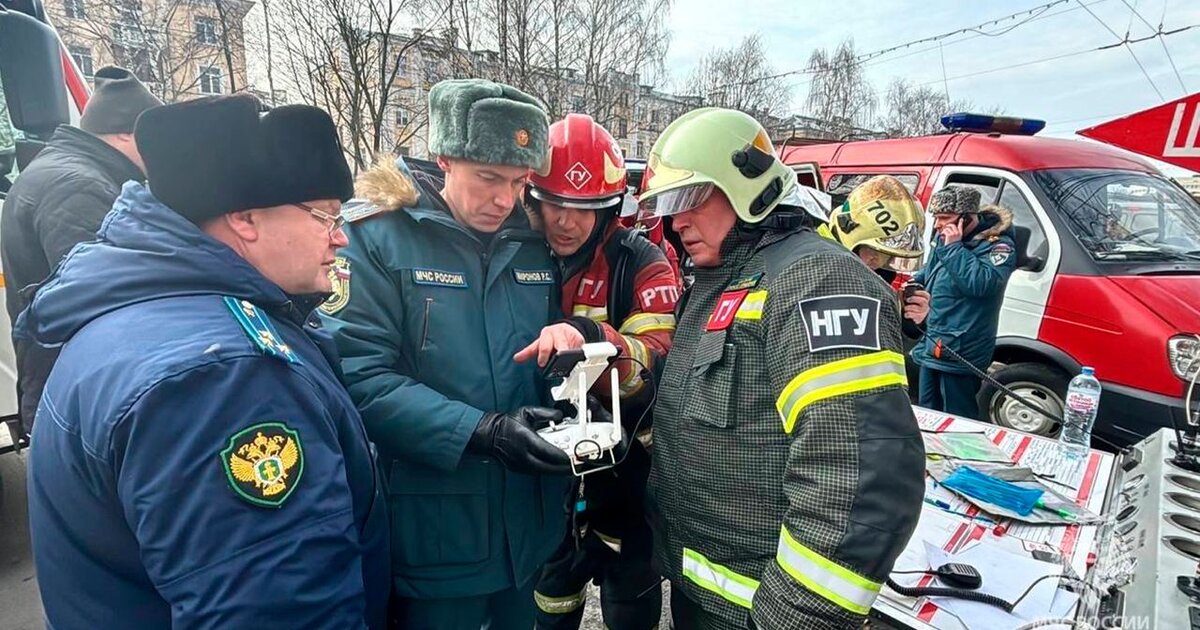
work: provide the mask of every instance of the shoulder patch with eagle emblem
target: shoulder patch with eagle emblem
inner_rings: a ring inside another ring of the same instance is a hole
[[[297,432],[281,422],[263,422],[244,429],[230,437],[228,447],[221,452],[220,456],[223,469],[232,488],[238,496],[252,504],[264,507],[278,508],[290,497],[301,477],[304,466],[302,445]]]

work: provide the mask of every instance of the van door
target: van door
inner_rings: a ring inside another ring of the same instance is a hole
[[[1021,178],[1010,172],[992,168],[948,166],[942,169],[935,186],[935,191],[949,184],[962,185],[974,188],[981,193],[981,203],[998,205],[1012,212],[1014,225],[1027,233],[1028,237],[1018,269],[1012,275],[1007,287],[1001,314],[998,336],[1017,336],[1036,340],[1061,254],[1057,232],[1036,197]]]
[[[991,377],[1052,414],[1062,417],[1068,375],[1055,360],[1029,348],[1040,348],[1039,333],[1061,257],[1061,244],[1058,233],[1038,199],[1020,177],[1011,172],[993,168],[949,166],[939,172],[934,190],[953,184],[971,187],[981,192],[981,203],[998,205],[1010,211],[1020,234],[1018,238],[1018,267],[1009,279],[1002,305],[998,329],[995,361],[1005,365],[991,371]],[[1058,429],[1057,419],[1045,416],[1005,395],[992,384],[985,382],[978,394],[979,419],[1039,435],[1054,435]]]

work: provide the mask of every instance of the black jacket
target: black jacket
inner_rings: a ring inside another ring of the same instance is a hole
[[[94,240],[101,223],[127,180],[144,180],[140,169],[124,155],[95,136],[75,127],[61,126],[47,146],[20,175],[10,189],[0,217],[0,247],[6,286],[6,308],[12,322],[32,299],[32,287],[44,281],[62,258],[76,243]],[[43,386],[57,355],[57,350],[25,346],[14,341],[17,357],[19,410],[24,430],[30,431]]]

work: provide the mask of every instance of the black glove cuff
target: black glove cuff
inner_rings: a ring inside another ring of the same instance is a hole
[[[605,340],[605,336],[601,327],[598,323],[586,317],[580,316],[574,316],[562,321],[573,327],[581,333],[586,343],[597,343]]]
[[[471,435],[469,437],[465,448],[466,452],[478,454],[489,454],[492,450],[495,439],[495,434],[496,426],[501,420],[502,414],[495,412],[486,412],[483,416]]]

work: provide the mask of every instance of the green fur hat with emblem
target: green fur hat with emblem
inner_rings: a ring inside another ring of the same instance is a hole
[[[480,79],[461,79],[438,82],[430,91],[430,135],[429,148],[431,154],[483,163],[522,166],[541,172],[547,165],[549,156],[548,139],[549,121],[544,108],[538,99],[512,86]]]

